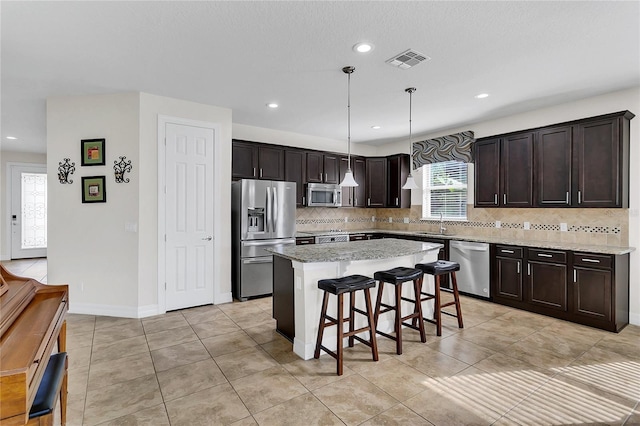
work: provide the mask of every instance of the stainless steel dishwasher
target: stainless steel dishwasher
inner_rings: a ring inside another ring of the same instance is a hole
[[[460,292],[484,298],[490,298],[490,259],[489,244],[464,241],[450,241],[450,260],[460,264],[460,271],[456,272],[458,288]]]

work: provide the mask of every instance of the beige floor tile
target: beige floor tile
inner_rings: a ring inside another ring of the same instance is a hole
[[[141,353],[149,352],[148,344],[144,335],[128,338],[127,338],[111,343],[99,345],[93,345],[91,358],[92,362],[100,363],[101,362],[114,360],[119,358]]]
[[[104,387],[127,381],[140,377],[155,373],[153,364],[150,353],[146,352],[126,357],[99,363],[92,363],[90,368],[87,391],[90,391]]]
[[[427,347],[420,350],[414,350],[403,355],[397,358],[405,364],[410,366],[431,377],[446,377],[451,376],[467,368],[470,365],[456,359]]]
[[[495,352],[491,350],[475,344],[464,339],[459,335],[454,335],[437,341],[428,345],[432,349],[436,350],[468,364],[474,364],[494,354]]]
[[[170,401],[165,404],[171,425],[182,426],[204,426],[228,424],[232,423],[238,420],[243,419],[250,415],[245,406],[229,384],[225,383],[187,396]]]
[[[585,352],[568,366],[572,367],[580,365],[594,365],[623,362],[628,361],[628,358],[618,353],[599,346],[594,346]]]
[[[79,397],[83,398],[86,394],[89,374],[89,366],[78,368],[68,370],[68,394],[69,398],[75,397]]]
[[[637,337],[633,334],[629,333],[620,333],[620,336],[611,335],[604,338],[596,344],[597,347],[617,353],[631,360],[640,361],[640,337]]]
[[[428,389],[404,402],[405,406],[412,410],[431,423],[437,426],[462,425],[490,425],[501,417],[499,414],[484,406],[481,401],[471,399],[464,395],[460,395],[454,390],[448,389],[446,385],[434,380],[430,384]]]
[[[183,310],[180,311],[186,320],[191,324],[196,324],[200,322],[208,321],[220,318],[228,318],[224,312],[217,307],[213,305],[203,305],[205,306],[196,307]]]
[[[216,357],[222,355],[257,346],[257,343],[252,339],[243,331],[239,331],[209,338],[201,340],[203,345],[207,348],[212,357]]]
[[[253,417],[254,416],[250,416],[232,423],[231,422],[231,426],[257,426],[258,424]]]
[[[275,323],[264,323],[259,325],[250,327],[243,330],[247,333],[247,334],[259,344],[267,343],[282,337],[276,330]]]
[[[313,390],[345,378],[356,373],[345,364],[343,366],[343,376],[337,376],[337,367],[336,360],[328,355],[323,355],[318,359],[313,359],[307,360],[299,359],[290,363],[283,364],[283,367],[288,371],[308,389]]]
[[[94,336],[94,345],[103,345],[115,343],[121,340],[128,338],[144,335],[144,330],[140,321],[123,323],[123,325],[114,325],[104,328],[98,328],[98,320],[101,318],[109,318],[107,317],[97,317],[96,329]]]
[[[257,325],[268,324],[272,325],[275,328],[276,321],[273,319],[271,314],[266,312],[262,310],[259,310],[255,312],[245,313],[227,313],[231,320],[235,322],[239,327],[243,328],[247,328],[252,327]]]
[[[195,341],[193,342],[185,343],[156,350],[151,352],[151,354],[156,372],[160,372],[181,366],[190,364],[210,358],[210,356],[206,349],[200,341]]]
[[[170,312],[163,315],[155,316],[143,319],[142,320],[142,324],[146,335],[150,334],[173,329],[185,326],[189,324],[179,310],[174,312]]]
[[[134,329],[141,325],[141,319],[126,318],[116,317],[100,316],[96,316],[95,329],[100,330],[107,328],[115,327],[129,329]]]
[[[284,364],[298,360],[300,357],[293,352],[293,344],[285,338],[281,336],[277,336],[274,340],[268,342],[261,345],[260,346],[276,360],[279,364]]]
[[[342,426],[345,424],[313,395],[307,393],[254,415],[257,424],[261,426],[270,426],[274,425],[283,426],[298,426],[302,425],[309,426]]]
[[[71,334],[93,332],[95,328],[95,324],[96,318],[94,315],[72,314],[68,314],[66,319],[67,323],[67,334],[70,335]]]
[[[94,333],[93,330],[83,333],[68,333],[66,338],[67,348],[78,348],[88,346],[92,346],[93,342]]]
[[[242,330],[231,320],[225,316],[212,320],[200,322],[190,325],[200,339],[202,339],[240,331]]]
[[[389,426],[393,425],[402,426],[431,426],[431,423],[421,417],[413,411],[402,404],[399,404],[361,424],[361,426]]]
[[[71,370],[78,368],[84,368],[90,366],[92,351],[92,347],[90,346],[75,347],[67,346],[68,360],[68,369]]]
[[[346,424],[351,425],[359,424],[373,417],[389,408],[397,403],[398,401],[376,386],[358,375],[353,375],[313,391],[314,395]]]
[[[549,378],[557,374],[555,371],[548,369],[535,366],[525,361],[511,357],[501,353],[497,353],[475,364],[474,367],[489,373],[518,372],[534,372],[546,375]]]
[[[67,403],[67,426],[83,426],[83,418],[85,407],[85,399],[83,394],[83,397],[77,398],[69,396]],[[56,408],[55,413],[59,413],[59,408]],[[53,423],[57,425],[59,423],[55,422]]]
[[[162,398],[155,374],[152,374],[110,386],[97,389],[87,393],[84,417],[84,424],[89,425],[94,425],[140,411],[140,410],[152,407],[162,403]]]
[[[170,426],[165,406],[164,404],[159,404],[159,405],[136,412],[101,424],[100,426],[126,426],[135,425],[140,426],[144,425],[151,426]]]
[[[286,370],[280,366],[276,366],[239,379],[231,381],[231,384],[242,400],[249,411],[254,414],[306,393],[309,391]]]
[[[369,365],[358,370],[358,374],[377,386],[396,399],[401,402],[421,392],[425,389],[424,384],[430,377],[411,367],[395,359],[390,359],[376,363],[370,363]]]
[[[198,337],[192,329],[190,325],[180,327],[146,335],[148,344],[151,351],[174,345],[196,341],[198,340]]]
[[[591,347],[589,343],[573,342],[565,338],[551,334],[545,334],[540,331],[517,342],[502,350],[503,353],[514,358],[517,358],[542,368],[550,368],[567,366]]]
[[[216,362],[228,380],[235,380],[245,376],[250,375],[279,365],[272,357],[259,347],[251,347],[233,353],[219,356],[214,358]]]
[[[471,328],[466,328],[459,333],[460,337],[477,345],[497,352],[503,350],[512,344],[534,333],[534,329],[518,326],[514,328],[506,327],[496,320],[492,320]]]
[[[205,359],[205,360],[159,372],[157,375],[164,401],[169,401],[212,387],[225,383],[227,380],[216,363],[211,359]]]

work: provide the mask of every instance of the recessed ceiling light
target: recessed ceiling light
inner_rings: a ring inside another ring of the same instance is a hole
[[[475,98],[480,99],[486,98],[490,95],[486,93],[482,93],[477,95],[476,94]]]
[[[12,140],[16,140],[18,138],[11,136],[7,136],[6,139]]]
[[[374,46],[372,44],[365,42],[362,42],[358,43],[353,46],[353,50],[359,53],[367,53],[373,50]]]
[[[279,107],[280,106],[276,103],[269,103],[268,102],[267,107],[274,109]]]
[[[375,126],[371,126],[372,129],[377,130],[381,128],[381,126],[377,125],[373,125]]]

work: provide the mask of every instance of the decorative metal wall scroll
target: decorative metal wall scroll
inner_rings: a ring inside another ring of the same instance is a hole
[[[58,179],[61,184],[72,184],[73,180],[69,179],[70,175],[72,175],[75,171],[75,162],[70,163],[70,158],[64,158],[64,162],[59,162],[58,173]]]
[[[120,156],[120,161],[114,161],[114,167],[113,165],[115,175],[115,179],[116,183],[129,183],[131,179],[123,177],[125,173],[131,172],[132,167],[131,160],[126,161],[126,156]]]

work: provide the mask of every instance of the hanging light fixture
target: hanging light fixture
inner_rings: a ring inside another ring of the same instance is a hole
[[[359,185],[355,180],[351,169],[350,152],[350,100],[350,79],[351,75],[356,69],[352,66],[346,66],[342,68],[342,71],[348,75],[348,134],[348,167],[343,180],[340,184],[341,187],[356,187]]]
[[[414,86],[409,88],[405,89],[405,92],[409,93],[410,102],[409,103],[409,142],[410,150],[409,148],[410,162],[410,170],[406,182],[402,188],[410,190],[419,188],[414,179],[412,175],[413,169],[413,155],[412,132],[412,94],[417,90]]]

